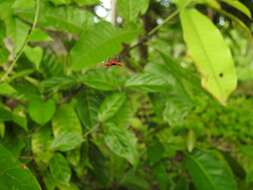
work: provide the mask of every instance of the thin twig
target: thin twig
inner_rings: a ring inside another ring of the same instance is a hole
[[[131,50],[146,42],[162,27],[168,22],[174,18],[174,17],[178,15],[179,11],[180,10],[177,10],[175,11],[171,14],[160,24],[155,27],[143,37],[141,38],[139,42],[130,47],[129,46],[129,50]]]
[[[23,52],[25,48],[25,47],[29,41],[32,33],[36,27],[38,21],[40,10],[40,0],[36,0],[35,8],[35,12],[34,16],[33,23],[24,41],[24,42],[19,50],[16,55],[15,58],[11,64],[8,68],[5,73],[0,80],[0,82],[2,82],[6,80],[14,68],[15,65],[23,53]]]
[[[117,23],[117,7],[116,9],[117,4],[117,0],[111,0],[111,20],[113,25],[116,25]]]

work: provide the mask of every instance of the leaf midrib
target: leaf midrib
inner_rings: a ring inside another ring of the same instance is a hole
[[[193,30],[195,31],[200,42],[200,46],[203,48],[202,53],[203,51],[206,56],[209,63],[210,63],[212,64],[208,64],[209,69],[212,71],[213,78],[214,78],[219,89],[221,93],[222,97],[223,100],[224,96],[224,92],[219,82],[219,80],[216,75],[214,69],[212,65],[213,63],[208,54],[206,50],[205,46],[202,41],[201,37],[197,29],[196,28],[195,22],[193,20],[191,16],[190,14],[189,19],[193,26]]]
[[[187,157],[197,165],[202,172],[203,172],[204,176],[206,176],[207,179],[210,183],[214,190],[217,190],[214,183],[213,183],[211,178],[208,174],[205,169],[198,160],[193,158],[192,156],[188,155]]]

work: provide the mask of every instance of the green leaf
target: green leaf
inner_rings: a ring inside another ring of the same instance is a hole
[[[82,128],[78,118],[72,105],[70,104],[64,104],[58,109],[54,118],[53,119],[53,129],[54,139],[52,143],[51,148],[55,150],[66,151],[68,151],[74,149],[80,145],[83,141],[82,132]]]
[[[142,74],[138,74],[134,75],[126,81],[125,86],[125,87],[137,90],[139,90],[147,92],[155,92],[164,91],[168,90],[170,86],[169,86],[168,82],[161,77],[154,74],[148,73],[140,73]]]
[[[186,177],[181,177],[178,181],[176,186],[175,189],[176,190],[189,190],[189,185],[187,180]]]
[[[43,49],[39,47],[37,47],[31,48],[33,47],[26,46],[24,50],[24,52],[28,59],[35,65],[36,69],[40,69],[39,68],[43,55]]]
[[[184,33],[184,38],[186,42],[192,57],[201,75],[202,79],[202,86],[216,98],[221,104],[225,105],[228,97],[233,91],[236,87],[237,83],[237,79],[234,65],[231,53],[222,36],[218,29],[215,26],[208,18],[196,10],[192,8],[183,10],[180,15],[182,25]]]
[[[80,6],[87,5],[94,5],[99,3],[101,1],[99,0],[72,0],[75,2]]]
[[[133,0],[118,0],[117,3],[117,8],[119,11],[119,16],[120,16],[127,22],[131,22],[135,21],[138,16],[145,13],[149,5],[149,0],[137,0],[139,1]]]
[[[249,8],[239,1],[237,0],[219,0],[222,1],[231,6],[240,11],[246,15],[250,18],[252,18],[251,12],[250,12]]]
[[[55,112],[56,106],[55,108],[55,103],[52,99],[47,101],[45,101],[38,99],[33,99],[35,100],[31,100],[30,104],[29,102],[28,111],[30,116],[32,120],[41,125],[45,125],[46,123],[50,121],[53,116]]]
[[[117,90],[121,88],[123,84],[124,79],[122,76],[121,68],[99,68],[101,69],[88,70],[90,71],[86,72],[84,76],[82,76],[80,80],[86,85],[92,88],[99,90],[108,91]]]
[[[112,95],[107,97],[101,105],[98,113],[98,117],[99,121],[103,122],[113,117],[116,113],[120,111],[120,107],[123,105],[126,100],[126,95],[123,93],[116,93]]]
[[[106,144],[111,151],[117,155],[124,158],[130,162],[131,164],[135,165],[137,161],[138,157],[137,143],[137,139],[133,133],[129,130],[126,128],[121,127],[117,126],[113,123],[109,123],[105,125],[106,129],[106,133],[104,138]]]
[[[12,118],[13,122],[14,122],[21,127],[26,131],[28,131],[28,125],[27,116],[26,118],[25,110],[21,107],[16,107],[12,112]]]
[[[115,55],[121,51],[123,47],[122,44],[123,43],[131,42],[135,38],[139,31],[135,29],[129,29],[125,30],[113,27],[111,24],[104,22],[100,22],[92,27],[88,30],[82,33],[80,39],[73,48],[70,53],[70,62],[72,66],[72,69],[77,70],[86,69],[99,63]]]
[[[0,121],[11,121],[12,119],[12,113],[3,106],[0,104]]]
[[[186,167],[192,178],[193,182],[197,189],[198,190],[235,190],[237,189],[236,184],[236,182],[233,176],[232,172],[225,161],[220,156],[217,152],[206,151],[202,151],[198,150],[191,154],[187,154],[186,161]]]
[[[101,98],[100,97],[97,93],[92,90],[88,89],[86,89],[85,92],[81,93],[77,100],[76,107],[77,113],[82,123],[86,128],[86,129],[90,129],[94,127],[96,124],[98,120],[98,118],[97,118],[99,106],[101,102]]]
[[[11,96],[15,94],[16,93],[17,93],[15,89],[9,84],[5,83],[1,83],[0,86],[0,95],[7,96]]]
[[[8,189],[29,190],[41,190],[39,184],[36,179],[33,175],[28,168],[18,161],[6,148],[1,145],[0,146],[0,172],[1,170],[0,177],[0,189],[6,190]]]
[[[31,147],[33,154],[34,154],[36,163],[40,166],[42,164],[46,164],[46,166],[49,162],[49,161],[53,155],[53,153],[50,148],[50,147],[52,140],[52,132],[50,128],[48,127],[43,127],[39,129],[39,130],[32,134],[32,138],[31,143],[32,147]]]
[[[50,171],[52,175],[52,176],[57,183],[65,185],[68,185],[70,181],[71,175],[71,170],[69,165],[67,161],[63,155],[59,153],[56,153],[52,158],[50,161],[49,166]]]
[[[80,34],[83,30],[86,30],[92,25],[93,21],[94,23],[92,14],[85,10],[72,6],[58,6],[60,7],[55,6],[50,3],[42,1],[40,5],[41,11],[40,17],[38,21],[38,25],[44,28],[46,28],[52,30],[56,30],[68,32],[76,34]],[[18,12],[17,15],[24,19],[32,21],[33,16],[34,12]]]

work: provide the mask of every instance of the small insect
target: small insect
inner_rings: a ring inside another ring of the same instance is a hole
[[[105,63],[104,65],[107,67],[118,66],[123,66],[123,63],[115,59],[112,59],[106,62]]]

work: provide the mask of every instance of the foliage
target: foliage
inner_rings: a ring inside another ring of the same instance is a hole
[[[251,18],[251,9],[238,0],[158,0],[118,0],[114,10],[109,11],[97,0],[0,0],[0,189],[35,190],[39,189],[52,190],[98,190],[109,189],[150,190],[154,189],[169,190],[247,190],[253,189],[253,88],[253,65],[252,38],[250,25],[246,24]],[[116,23],[111,24],[108,20],[116,20],[108,16],[102,18],[99,12],[102,8],[106,13],[117,11]]]

